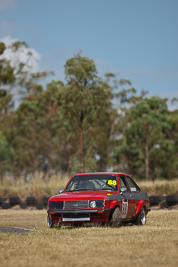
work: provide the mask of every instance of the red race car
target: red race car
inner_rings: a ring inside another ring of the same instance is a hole
[[[48,227],[52,228],[56,223],[58,226],[70,224],[99,223],[104,224],[108,223],[113,226],[118,226],[124,221],[131,221],[139,225],[146,225],[146,216],[150,208],[150,202],[147,193],[143,192],[129,175],[121,173],[83,173],[79,174],[75,174],[69,181],[64,189],[64,190],[59,191],[59,195],[49,197],[47,211],[48,215],[47,219]]]

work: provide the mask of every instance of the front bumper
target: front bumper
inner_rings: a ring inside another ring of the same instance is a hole
[[[109,209],[87,209],[83,210],[47,210],[47,212],[51,217],[52,224],[53,223],[67,223],[76,222],[83,223],[88,222],[95,223],[108,222],[109,218],[109,215],[111,210]]]
[[[71,214],[86,213],[105,213],[110,212],[110,209],[104,209],[90,210],[86,209],[88,210],[47,210],[47,213],[52,214]]]

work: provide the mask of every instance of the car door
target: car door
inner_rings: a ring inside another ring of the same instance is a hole
[[[119,180],[121,192],[123,197],[122,202],[122,211],[121,209],[122,214],[122,218],[131,218],[132,216],[132,202],[130,196],[130,191],[129,191],[130,189],[126,180],[126,179],[125,175],[119,175]]]
[[[135,214],[137,206],[139,199],[139,195],[138,197],[140,190],[140,189],[136,183],[135,183],[131,177],[127,176],[125,176],[126,181],[127,185],[129,188],[128,192],[128,196],[130,208],[130,213],[129,213],[132,218]]]

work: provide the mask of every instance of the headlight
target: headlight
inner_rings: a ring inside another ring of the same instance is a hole
[[[90,204],[90,208],[96,208],[96,201],[91,201]]]

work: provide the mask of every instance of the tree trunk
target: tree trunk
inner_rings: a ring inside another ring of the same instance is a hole
[[[146,142],[145,149],[145,170],[146,180],[149,180],[150,179],[149,174],[149,152],[148,145]]]
[[[84,157],[84,153],[83,138],[83,118],[81,115],[80,122],[79,136],[79,140],[80,156],[80,164],[81,172],[84,172],[85,170]]]

